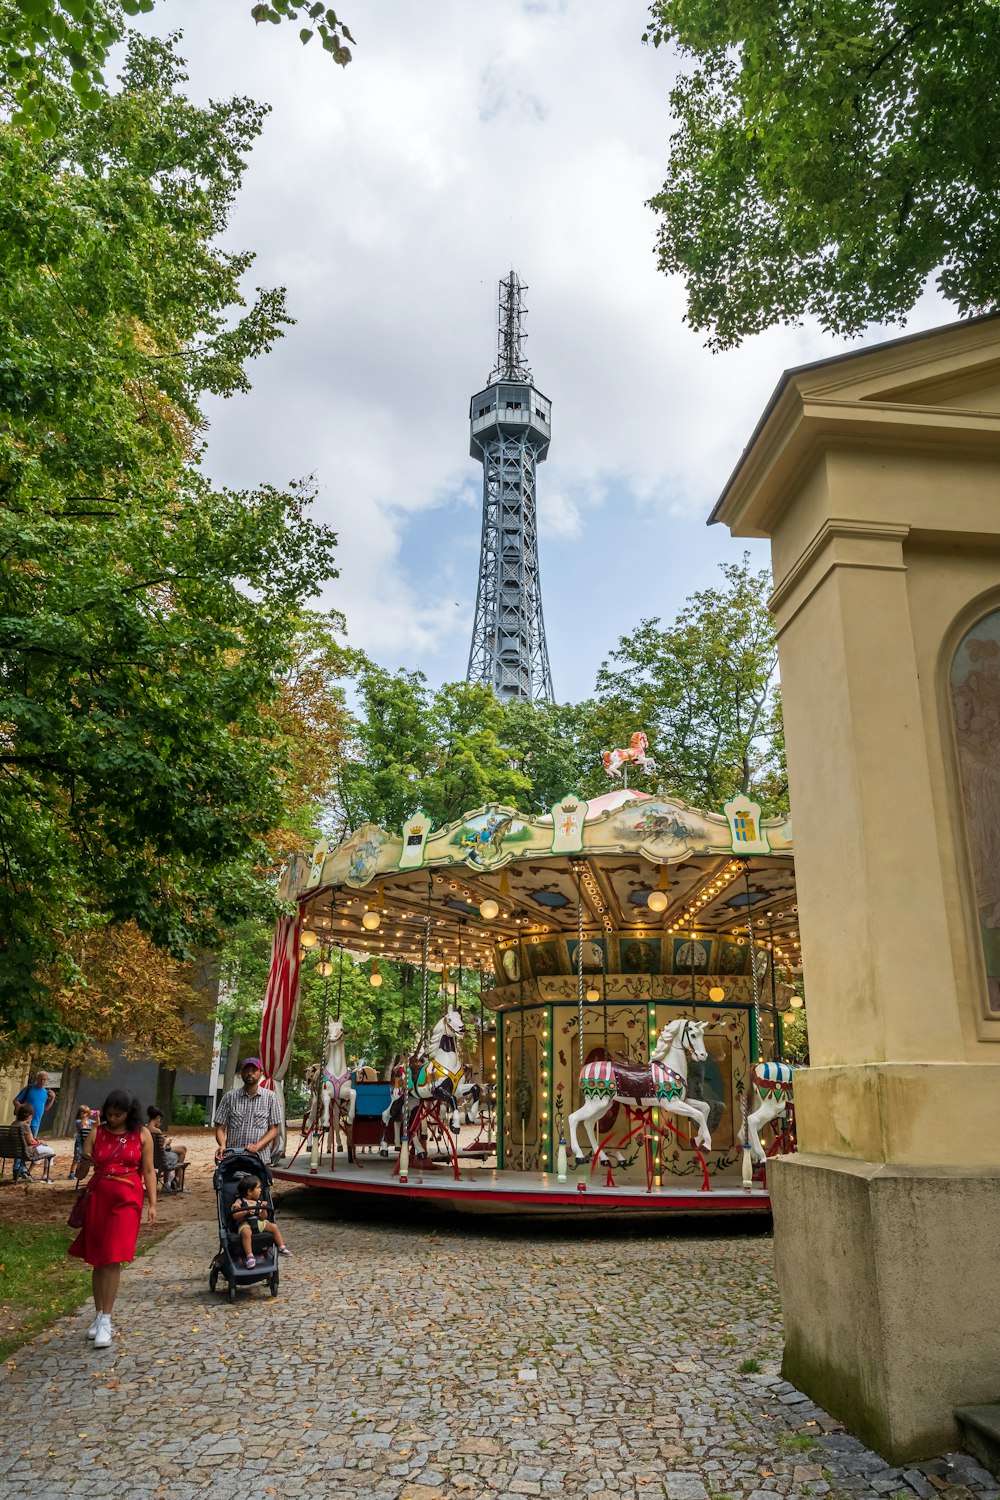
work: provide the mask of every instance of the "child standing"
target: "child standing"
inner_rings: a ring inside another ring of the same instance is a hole
[[[91,1111],[89,1107],[81,1104],[76,1115],[74,1146],[72,1167],[69,1175],[70,1179],[75,1179],[77,1170],[86,1150],[86,1141],[89,1135],[91,1127]]]
[[[254,1233],[267,1234],[273,1238],[279,1256],[290,1256],[292,1252],[284,1245],[283,1237],[277,1227],[270,1221],[266,1202],[261,1201],[261,1186],[259,1180],[251,1174],[246,1174],[237,1179],[237,1196],[232,1205],[231,1216],[239,1235],[244,1254],[246,1268],[251,1269],[256,1266],[256,1258],[252,1251],[252,1237]]]

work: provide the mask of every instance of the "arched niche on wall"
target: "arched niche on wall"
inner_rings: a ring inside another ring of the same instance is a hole
[[[949,683],[958,755],[958,764],[978,927],[987,982],[987,1015],[1000,1018],[1000,607],[980,617],[963,635],[952,658]]]

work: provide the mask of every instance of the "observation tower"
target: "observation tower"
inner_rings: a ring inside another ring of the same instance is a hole
[[[500,700],[554,701],[543,618],[537,542],[536,505],[536,465],[546,458],[550,439],[551,402],[536,389],[524,353],[524,285],[513,270],[499,285],[498,358],[487,387],[472,397],[470,454],[483,464],[483,520],[477,596],[467,680],[487,683]]]

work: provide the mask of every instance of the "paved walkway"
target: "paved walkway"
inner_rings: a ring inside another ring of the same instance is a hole
[[[90,1312],[65,1320],[13,1357],[3,1374],[0,1496],[30,1500],[131,1496],[132,1500],[331,1495],[344,1500],[500,1500],[534,1495],[642,1500],[768,1500],[774,1496],[999,1497],[1000,1488],[968,1458],[903,1472],[889,1468],[779,1380],[779,1325],[768,1238],[609,1238],[548,1231],[533,1236],[302,1219],[285,1210],[285,1231],[297,1257],[283,1265],[280,1298],[257,1291],[234,1307],[207,1292],[207,1268],[217,1240],[211,1223],[178,1228],[126,1273],[115,1347],[98,1353],[83,1338]],[[760,1373],[739,1373],[741,1361],[758,1360]]]

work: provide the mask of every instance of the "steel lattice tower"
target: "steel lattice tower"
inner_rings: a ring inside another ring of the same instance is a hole
[[[498,360],[487,387],[471,398],[471,455],[483,463],[483,520],[477,598],[467,680],[487,683],[501,700],[554,701],[542,610],[536,527],[536,466],[548,456],[551,402],[536,390],[524,354],[524,286],[513,270],[499,285]]]

